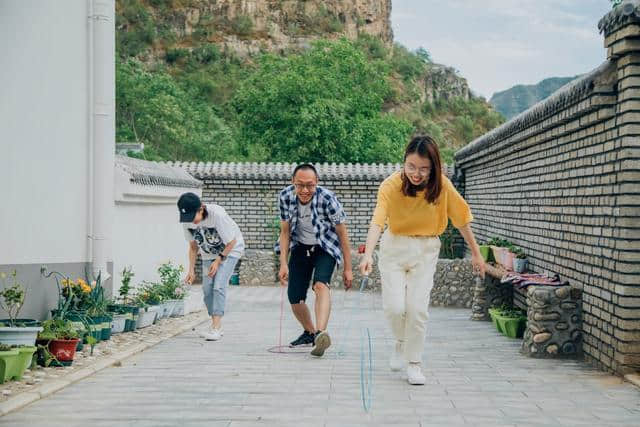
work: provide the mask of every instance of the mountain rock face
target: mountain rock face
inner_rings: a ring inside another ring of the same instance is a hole
[[[501,92],[497,92],[491,97],[490,102],[494,107],[508,119],[509,119],[524,111],[547,97],[564,85],[573,80],[578,76],[572,77],[556,77],[545,79],[535,85],[518,85]]]
[[[391,14],[391,0],[186,0],[151,0],[139,3],[152,17],[152,21],[163,24],[158,31],[167,35],[161,39],[173,39],[179,47],[189,48],[202,42],[214,43],[223,49],[229,49],[240,55],[268,51],[279,52],[293,48],[305,47],[314,38],[333,38],[346,37],[353,40],[361,33],[366,33],[382,40],[389,46],[393,40],[390,18]],[[161,44],[154,46],[155,56],[160,56],[168,46]],[[130,6],[130,0],[117,2],[120,12]],[[119,27],[119,31],[127,31],[127,27]]]

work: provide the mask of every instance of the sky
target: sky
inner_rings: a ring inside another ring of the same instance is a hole
[[[431,54],[433,61],[454,67],[466,78],[472,91],[489,99],[493,93],[508,89],[518,84],[534,84],[548,77],[567,77],[585,73],[593,69],[606,60],[606,51],[603,46],[603,36],[598,32],[597,23],[611,8],[610,0],[392,0],[392,25],[395,40],[411,50],[424,46]]]

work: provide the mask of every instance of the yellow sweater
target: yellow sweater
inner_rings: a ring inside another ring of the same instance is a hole
[[[397,172],[384,180],[379,187],[376,207],[373,215],[372,222],[384,229],[385,223],[389,225],[390,230],[393,234],[409,236],[434,236],[442,234],[445,230],[450,218],[454,226],[461,227],[472,221],[473,217],[466,201],[462,198],[448,178],[443,174],[442,179],[442,189],[436,203],[428,203],[425,199],[425,190],[416,193],[416,197],[405,196],[402,192],[402,183],[401,172]]]

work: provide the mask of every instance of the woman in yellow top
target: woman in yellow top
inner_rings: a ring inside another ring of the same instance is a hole
[[[391,370],[399,371],[407,363],[407,379],[410,384],[423,385],[425,381],[421,366],[430,296],[441,244],[439,238],[446,228],[449,218],[460,232],[471,250],[474,272],[484,275],[485,266],[469,224],[473,218],[468,205],[456,190],[450,181],[442,172],[439,151],[433,139],[428,136],[417,136],[412,139],[405,150],[403,170],[395,173],[383,181],[379,188],[376,206],[368,233],[365,252],[359,268],[363,274],[369,274],[372,267],[372,254],[380,236],[387,225],[380,244],[379,268],[381,272],[383,308],[397,341],[390,360]]]

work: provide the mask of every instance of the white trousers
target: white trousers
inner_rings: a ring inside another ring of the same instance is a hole
[[[422,359],[426,332],[426,323],[428,319],[428,306],[441,245],[439,237],[414,237],[394,235],[387,229],[382,236],[380,247],[379,267],[381,275],[382,287],[383,309],[385,314],[389,321],[396,340],[404,342],[404,357],[406,362],[420,363]]]

